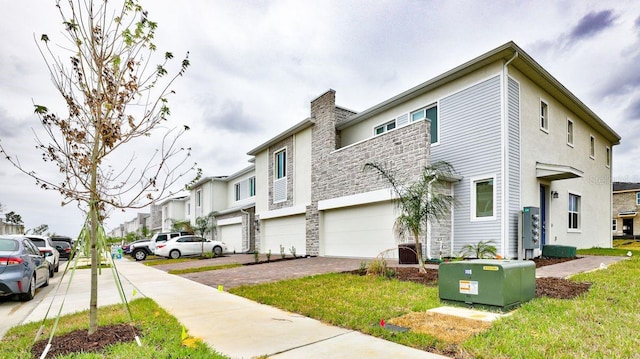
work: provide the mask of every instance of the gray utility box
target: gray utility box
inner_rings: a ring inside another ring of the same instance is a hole
[[[440,263],[438,277],[439,295],[441,300],[446,301],[463,303],[467,305],[482,305],[499,307],[503,309],[509,309],[534,298],[536,289],[535,272],[535,263],[531,261],[505,260],[471,260],[455,262]]]

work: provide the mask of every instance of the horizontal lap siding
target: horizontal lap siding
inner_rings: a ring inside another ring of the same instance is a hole
[[[454,194],[458,202],[454,210],[453,239],[453,255],[457,254],[465,244],[475,244],[481,240],[494,240],[500,252],[501,229],[500,222],[502,207],[500,203],[502,183],[501,162],[501,94],[500,76],[496,76],[445,98],[439,100],[440,143],[431,148],[432,161],[443,160],[451,163],[463,179],[454,185]],[[471,182],[474,177],[496,175],[494,186],[496,202],[494,206],[496,220],[471,222]]]
[[[520,201],[521,186],[520,175],[520,124],[519,83],[510,77],[508,83],[508,137],[509,151],[508,155],[509,167],[509,202],[508,225],[508,240],[507,257],[512,258],[517,257],[518,229],[518,215],[521,206]]]

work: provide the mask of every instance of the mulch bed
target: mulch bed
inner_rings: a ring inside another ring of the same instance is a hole
[[[81,352],[99,352],[107,346],[118,343],[135,341],[135,336],[140,334],[140,330],[134,326],[127,324],[116,324],[118,325],[100,326],[96,332],[89,336],[87,329],[74,331],[61,336],[55,336],[52,342],[52,345],[47,355],[47,358],[54,358],[55,356]],[[48,337],[35,343],[32,348],[31,352],[35,358],[39,358],[45,349],[48,341]]]

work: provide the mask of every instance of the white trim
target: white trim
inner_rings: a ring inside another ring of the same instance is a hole
[[[352,206],[388,201],[397,197],[393,195],[390,189],[382,189],[378,190],[341,197],[318,201],[318,210],[327,210]]]
[[[470,178],[470,222],[492,221],[497,219],[496,213],[498,208],[496,199],[497,197],[496,174],[490,174],[483,176],[477,176]],[[476,189],[475,183],[490,179],[493,180],[493,194],[492,192],[493,200],[493,212],[492,216],[488,217],[475,217],[476,209]]]
[[[618,230],[618,222],[617,218],[613,219],[612,218],[611,231],[613,232],[617,232]],[[615,226],[615,229],[612,228]]]
[[[572,233],[581,233],[582,225],[582,216],[583,198],[582,194],[577,192],[567,191],[567,199],[569,199],[571,195],[580,197],[578,199],[578,228],[569,228],[569,224],[567,221],[567,232]],[[567,215],[569,212],[568,207],[569,203],[567,201],[565,209],[567,210]]]
[[[566,125],[566,129],[565,133],[566,137],[566,144],[571,147],[574,148],[575,136],[575,123],[571,118],[567,117]],[[569,123],[573,124],[572,125],[572,131],[571,135],[572,139],[572,142],[569,142],[569,137],[568,139],[569,131]]]
[[[257,216],[259,216],[260,220],[267,219],[282,217],[298,215],[299,214],[305,214],[307,205],[301,205],[299,206],[282,208],[282,209],[273,210],[257,213]]]
[[[242,222],[242,216],[238,216],[236,217],[218,220],[216,222],[218,227],[223,226],[237,224],[241,224]]]
[[[606,168],[610,168],[611,166],[612,158],[611,147],[609,146],[605,146],[605,164]]]
[[[593,160],[597,159],[596,158],[596,139],[594,135],[590,134],[589,145],[589,158],[591,158]],[[592,142],[593,144],[593,154],[592,151]]]
[[[550,109],[549,102],[541,97],[540,98],[540,102],[538,107],[539,113],[538,119],[539,123],[539,126],[540,130],[548,134],[549,133],[550,121]],[[542,106],[543,102],[546,106],[546,108],[547,112],[545,118],[546,127],[543,127],[541,122],[542,116],[541,109],[542,111]]]

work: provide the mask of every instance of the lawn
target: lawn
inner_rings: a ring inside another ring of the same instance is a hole
[[[183,340],[183,328],[178,321],[149,298],[133,300],[130,305],[135,325],[141,330],[140,338],[142,343],[140,348],[135,342],[123,343],[110,346],[100,353],[82,353],[56,357],[56,359],[65,358],[83,359],[106,358],[124,358],[128,359],[143,358],[227,358],[214,352],[201,342],[194,338],[187,338]],[[14,327],[8,331],[0,343],[0,358],[32,358],[30,351],[36,334],[41,323],[37,322]],[[55,335],[60,335],[80,329],[88,329],[88,311],[85,311],[61,317]],[[122,305],[100,307],[99,312],[99,326],[121,323],[129,323],[126,313]],[[46,324],[46,328],[40,339],[48,339],[52,325],[53,320],[49,319]],[[54,336],[53,345],[57,342]]]
[[[257,301],[311,317],[335,325],[359,331],[412,347],[441,353],[462,358],[571,358],[578,357],[601,358],[624,358],[637,356],[640,339],[637,334],[637,325],[640,321],[640,284],[637,279],[640,272],[640,258],[634,255],[631,259],[612,265],[608,269],[577,275],[573,280],[593,283],[590,291],[585,295],[572,300],[537,298],[523,305],[510,316],[495,322],[491,328],[457,345],[439,340],[431,336],[412,332],[399,333],[380,328],[379,319],[389,319],[411,312],[418,312],[440,306],[437,287],[433,287],[375,277],[346,274],[329,274],[254,286],[235,288],[231,292]]]

